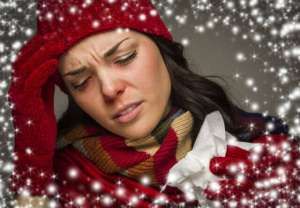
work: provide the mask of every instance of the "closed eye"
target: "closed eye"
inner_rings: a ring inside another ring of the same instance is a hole
[[[88,78],[81,82],[82,83],[76,84],[72,84],[72,87],[76,90],[82,90],[82,88],[86,85],[88,81],[91,77],[88,77]]]
[[[125,65],[129,63],[131,61],[136,57],[137,53],[135,50],[134,52],[130,54],[127,56],[124,57],[126,58],[122,58],[116,61],[115,63],[121,65]]]

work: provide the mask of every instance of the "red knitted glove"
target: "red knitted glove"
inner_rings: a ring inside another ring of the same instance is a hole
[[[205,192],[207,198],[224,207],[275,207],[279,205],[287,204],[287,207],[300,207],[300,191],[298,187],[300,184],[300,166],[299,141],[294,140],[290,141],[286,135],[273,135],[259,137],[255,142],[264,143],[260,148],[254,148],[249,152],[238,147],[228,146],[227,152],[225,157],[216,157],[211,160],[210,165],[211,172],[216,175],[226,177],[222,180],[211,183]]]
[[[54,84],[53,75],[57,70],[58,56],[63,48],[61,44],[50,42],[45,45],[43,40],[40,37],[36,36],[23,47],[19,57],[13,66],[14,70],[13,79],[10,86],[9,93],[9,98],[13,105],[12,114],[14,119],[15,137],[15,169],[11,178],[10,186],[13,191],[21,191],[20,188],[25,188],[33,195],[40,195],[45,193],[45,187],[51,181],[52,173],[52,159],[54,152],[57,131],[55,114],[54,113]]]

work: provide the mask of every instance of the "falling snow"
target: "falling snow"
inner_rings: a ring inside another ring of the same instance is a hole
[[[190,39],[196,34],[202,35],[213,30],[218,26],[218,28],[222,27],[230,31],[234,39],[247,42],[252,41],[249,47],[254,48],[263,49],[261,53],[257,50],[250,54],[246,51],[232,51],[232,57],[238,64],[251,63],[261,64],[262,71],[257,67],[257,75],[264,72],[266,76],[272,77],[274,83],[268,83],[267,86],[259,87],[263,84],[255,81],[256,77],[249,77],[253,76],[243,71],[241,66],[240,71],[232,76],[233,80],[244,83],[253,93],[259,93],[265,97],[275,99],[275,110],[264,109],[264,105],[268,104],[268,100],[261,101],[247,97],[244,101],[251,111],[263,111],[266,115],[270,112],[275,112],[278,117],[286,121],[290,128],[290,133],[296,136],[300,136],[300,125],[293,121],[299,117],[300,109],[299,105],[300,97],[295,95],[295,91],[298,91],[300,83],[299,79],[300,43],[299,35],[300,31],[300,16],[298,12],[300,8],[300,2],[291,0],[266,0],[262,1],[254,0],[249,1],[241,0],[236,1],[226,0],[221,1],[201,0],[191,0],[189,5],[186,2],[186,9],[182,8],[182,2],[179,7],[176,1],[154,1],[164,18],[176,23],[169,27],[181,27],[193,22],[194,33],[190,37],[188,33],[181,39],[181,43],[187,47],[192,44]],[[270,52],[267,54],[262,54],[266,50]],[[268,92],[272,91],[272,96]],[[277,66],[273,63],[279,63]],[[218,32],[216,29],[216,36]]]
[[[187,8],[179,12],[179,7],[175,0],[167,0],[163,1],[153,0],[153,2],[164,19],[174,21],[176,25],[170,25],[170,28],[187,26],[192,18],[197,24],[193,25],[192,35],[202,35],[209,31],[213,32],[216,26],[221,26],[229,30],[234,38],[244,41],[251,41],[257,48],[268,49],[271,53],[262,55],[258,51],[252,54],[242,51],[232,51],[232,57],[238,65],[247,62],[259,62],[264,70],[257,73],[266,73],[275,81],[268,86],[272,91],[273,95],[278,98],[275,104],[277,116],[283,119],[290,127],[290,135],[295,136],[300,136],[300,84],[299,79],[300,53],[300,43],[299,39],[300,29],[300,3],[295,0],[265,0],[261,1],[255,0],[239,0],[235,1],[229,0],[216,1],[210,0],[191,0],[189,4],[185,4]],[[0,1],[0,65],[1,69],[0,84],[0,138],[1,153],[0,158],[0,207],[8,207],[12,202],[12,193],[6,188],[9,174],[13,171],[13,157],[12,152],[14,135],[19,132],[18,128],[13,128],[12,123],[13,119],[10,115],[10,110],[14,107],[14,103],[9,103],[7,92],[11,78],[12,69],[11,64],[16,58],[18,51],[26,41],[34,35],[35,29],[34,25],[36,4],[32,1],[23,2],[16,0]],[[256,182],[255,187],[262,190],[251,199],[242,197],[239,202],[245,205],[255,205],[258,201],[267,200],[278,200],[278,196],[283,193],[300,201],[300,190],[290,190],[288,186],[278,190],[264,191],[264,189],[282,184],[287,180],[285,169],[275,169],[276,175]],[[266,94],[265,90],[259,87],[256,79],[242,70],[232,75],[233,79],[243,81],[250,92]],[[269,153],[282,155],[282,161],[288,162],[290,160],[289,145],[285,144],[281,148],[269,147]],[[252,111],[260,111],[265,103],[246,97],[244,101]],[[97,199],[103,206],[112,206],[115,200],[111,195],[102,195]],[[225,203],[230,207],[236,207],[238,202],[232,198],[225,201],[213,201],[211,206],[218,207]],[[129,206],[135,206],[145,195],[137,193],[129,199]],[[153,200],[153,205],[160,205],[168,203],[167,198],[162,194]],[[95,193],[102,192],[102,184],[97,181],[91,181],[91,188]],[[188,47],[193,43],[188,33],[179,39],[184,46]],[[87,199],[83,196],[79,196],[69,203],[78,206],[83,205]],[[147,14],[140,14],[139,21],[145,21],[158,13],[154,10]],[[253,161],[260,160],[261,149],[255,149],[251,156]],[[71,168],[68,174],[71,179],[76,179],[79,175],[79,171]],[[126,188],[119,186],[115,195],[122,197],[126,192]],[[239,183],[243,183],[246,179],[245,174],[238,174],[235,179]],[[57,194],[57,186],[49,185],[47,191],[51,194]],[[142,184],[148,186],[151,182],[149,177],[145,176],[140,179]],[[210,188],[217,192],[221,189],[217,182],[210,184]],[[72,5],[69,9],[70,14],[77,15],[78,8]],[[241,165],[229,167],[233,173],[240,171]],[[94,0],[85,0],[83,7],[92,6]],[[57,202],[52,199],[49,203],[49,207],[57,207]],[[97,20],[90,23],[94,27],[99,27],[101,22]],[[279,207],[289,207],[288,202],[282,200]],[[21,194],[26,196],[31,194],[29,190],[21,190]],[[46,16],[49,21],[53,20],[53,15],[50,11]],[[280,65],[273,65],[270,60],[277,59]],[[273,123],[267,123],[267,130],[274,128]],[[35,154],[31,149],[27,147],[26,154]],[[300,158],[297,162],[298,169],[294,171],[299,174]],[[29,117],[26,124],[34,125]],[[125,13],[127,8],[125,4],[122,9]],[[195,195],[186,195],[187,200]],[[116,0],[109,0],[112,5]],[[264,115],[269,114],[266,109]],[[270,172],[274,171],[271,167]]]

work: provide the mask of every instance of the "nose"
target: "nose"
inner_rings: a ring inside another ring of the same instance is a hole
[[[119,96],[125,91],[125,84],[122,79],[115,74],[110,70],[111,71],[107,71],[103,72],[97,76],[99,77],[101,86],[100,87],[101,92],[105,101],[106,102],[110,102],[114,100]]]

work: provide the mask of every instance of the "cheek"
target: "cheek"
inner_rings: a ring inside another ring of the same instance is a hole
[[[139,89],[144,90],[144,93],[151,94],[158,91],[158,92],[165,89],[166,88],[168,88],[169,76],[164,64],[158,57],[154,54],[148,53],[150,54],[142,57],[135,63],[133,73],[130,78],[139,88]]]
[[[99,118],[105,118],[105,113],[104,108],[102,103],[99,95],[95,89],[89,89],[87,93],[83,95],[79,96],[75,96],[75,100],[79,107],[86,113],[91,117],[96,120],[99,120]]]

